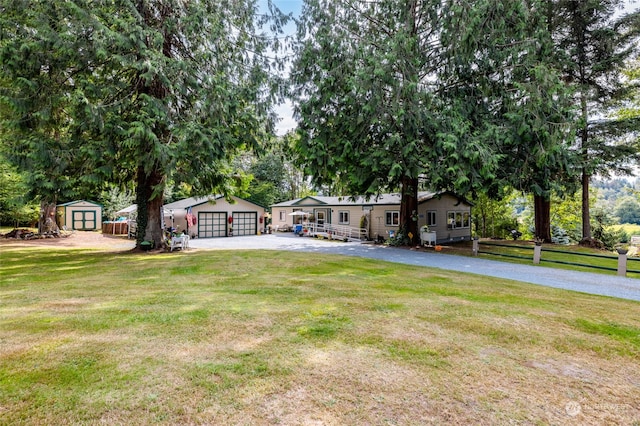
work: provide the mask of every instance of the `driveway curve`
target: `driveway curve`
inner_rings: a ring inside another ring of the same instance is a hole
[[[238,249],[249,250],[278,250],[325,253],[376,259],[398,263],[442,269],[507,279],[516,281],[592,294],[640,301],[640,280],[612,275],[565,270],[535,265],[524,265],[472,257],[450,255],[442,253],[407,250],[380,245],[332,241],[296,236],[290,233],[280,233],[257,236],[246,236],[227,238],[195,239],[190,241],[190,248],[228,250]]]

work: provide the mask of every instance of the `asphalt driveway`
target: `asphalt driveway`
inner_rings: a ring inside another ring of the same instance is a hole
[[[279,233],[257,236],[246,236],[227,238],[195,239],[190,241],[190,247],[200,249],[218,249],[222,250],[243,249],[279,250],[326,253],[369,258],[413,265],[430,267],[508,279],[517,281],[587,293],[640,301],[640,280],[612,275],[564,270],[536,265],[522,265],[479,258],[450,255],[436,252],[415,251],[372,244],[364,244],[356,242],[343,242],[296,236],[291,233]]]

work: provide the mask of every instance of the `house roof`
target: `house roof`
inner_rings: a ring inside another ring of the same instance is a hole
[[[210,195],[212,196],[198,197],[192,197],[176,201],[172,203],[165,204],[164,207],[165,209],[174,210],[186,209],[211,202],[215,202],[220,199],[224,199],[224,195]],[[255,205],[256,207],[265,208],[257,204],[247,200],[242,199],[238,197],[232,197]]]
[[[211,201],[215,201],[221,198],[225,198],[221,195],[214,195],[206,197],[192,197],[180,200],[170,203],[164,205],[164,215],[170,215],[172,210],[177,210],[186,209],[210,202]],[[137,204],[133,204],[116,212],[116,214],[128,214],[137,211]],[[243,200],[262,208],[263,207],[249,201]]]
[[[401,201],[401,195],[398,193],[391,193],[387,194],[382,194],[368,199],[361,196],[354,197],[350,196],[333,197],[323,196],[308,196],[275,204],[271,207],[299,207],[314,206],[369,205],[399,205]],[[428,191],[423,191],[418,193],[418,203],[422,203],[446,194],[453,196],[466,203],[472,205],[469,201],[449,191],[432,192]]]
[[[308,196],[275,204],[271,207],[291,207],[315,205],[330,205],[334,206],[339,205],[362,205],[385,204],[399,204],[400,200],[399,194],[381,194],[381,195],[367,199],[361,196],[356,197],[346,196]]]
[[[449,195],[470,206],[475,205],[465,197],[459,195],[451,191],[445,190],[444,191],[434,192],[419,192],[418,197],[418,203],[420,204],[424,202],[428,201],[434,198],[438,198],[444,195]],[[421,194],[425,194],[422,197]]]
[[[170,203],[164,205],[164,209],[176,210],[185,209],[210,202],[210,200],[214,202],[222,196],[219,195],[211,195],[213,196],[201,197],[191,197],[180,200]]]

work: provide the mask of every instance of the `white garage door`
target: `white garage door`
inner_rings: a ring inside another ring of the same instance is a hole
[[[234,236],[252,235],[256,235],[257,231],[257,212],[232,212],[233,222],[233,232]]]
[[[227,217],[225,212],[198,212],[198,238],[207,238],[222,237],[226,236],[226,228],[227,222],[226,217]]]

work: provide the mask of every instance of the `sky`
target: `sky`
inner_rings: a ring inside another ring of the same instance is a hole
[[[296,127],[296,123],[293,117],[293,108],[290,101],[276,107],[275,111],[281,119],[276,126],[277,135],[283,135]],[[285,14],[291,13],[294,17],[298,17],[301,13],[303,4],[303,0],[272,0],[273,4],[277,6]],[[626,0],[624,9],[619,13],[628,13],[633,11],[640,7],[640,0]],[[295,23],[290,22],[285,29],[285,33],[292,34],[295,32]],[[261,7],[266,10],[266,0],[260,0]]]
[[[283,135],[296,127],[296,122],[293,116],[293,105],[288,101],[283,104],[276,106],[275,109],[276,114],[280,117],[280,121],[276,124],[276,133],[279,135]],[[279,8],[283,13],[287,14],[291,13],[295,17],[300,16],[303,4],[303,0],[272,0],[273,4]],[[293,35],[296,29],[295,22],[290,21],[284,30],[286,34]],[[260,0],[261,8],[266,11],[266,0]]]

